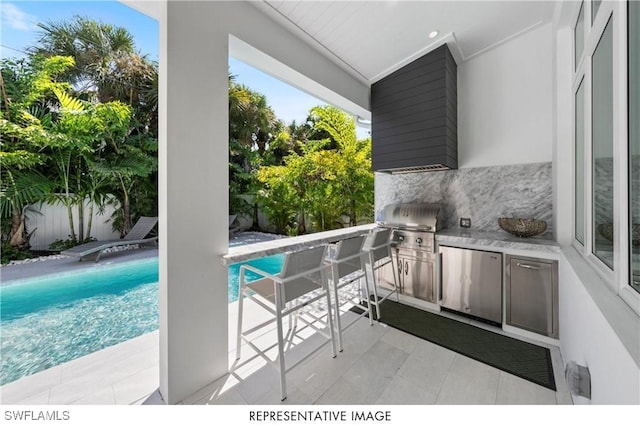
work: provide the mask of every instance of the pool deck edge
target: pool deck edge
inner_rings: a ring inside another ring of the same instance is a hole
[[[142,403],[158,389],[159,381],[159,334],[157,330],[135,338],[22,378],[10,383],[0,386],[0,405],[71,404],[127,404]]]
[[[132,261],[142,260],[158,256],[158,248],[146,247],[141,249],[119,251],[103,255],[100,261],[96,263],[92,261],[79,261],[75,258],[68,258],[46,259],[20,264],[6,265],[0,266],[0,278],[3,285],[14,281],[45,276],[70,273],[77,270],[89,269],[98,266],[116,265]]]

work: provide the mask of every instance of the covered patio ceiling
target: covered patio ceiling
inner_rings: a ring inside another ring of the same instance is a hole
[[[371,84],[420,56],[447,42],[459,64],[518,35],[550,22],[559,2],[551,1],[405,1],[398,0],[376,1],[299,1],[265,0],[250,3],[364,83]],[[428,37],[433,30],[439,33],[433,38]]]

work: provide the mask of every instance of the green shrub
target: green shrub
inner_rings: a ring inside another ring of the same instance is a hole
[[[90,242],[96,240],[95,238],[88,238],[82,241],[78,241],[77,239],[73,239],[69,237],[69,238],[65,240],[60,239],[56,240],[49,245],[49,250],[56,251],[62,251],[71,248],[80,244]]]
[[[0,262],[2,264],[7,264],[11,261],[17,260],[21,260],[31,258],[34,256],[28,249],[23,249],[17,248],[10,246],[8,242],[4,242],[1,247]]]

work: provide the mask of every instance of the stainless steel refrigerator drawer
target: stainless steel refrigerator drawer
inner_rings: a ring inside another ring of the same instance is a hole
[[[502,253],[477,250],[440,246],[441,262],[441,306],[464,314],[493,322],[497,324],[502,324]]]
[[[558,338],[558,262],[554,260],[548,260],[524,257],[507,256],[506,312],[506,323],[513,326],[553,338]]]

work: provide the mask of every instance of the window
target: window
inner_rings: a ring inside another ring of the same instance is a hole
[[[640,314],[640,97],[640,27],[640,2],[586,2],[575,9],[574,44],[576,65],[573,78],[574,112],[574,200],[574,246],[620,297]],[[584,27],[584,21],[593,23]],[[621,38],[615,34],[625,34]]]
[[[592,25],[594,21],[601,4],[602,1],[600,0],[595,0],[591,2],[592,9],[591,10],[592,17],[591,20]]]
[[[574,28],[574,49],[575,53],[574,58],[575,69],[577,69],[584,50],[584,5],[582,5],[580,10],[576,24]]]
[[[629,170],[629,226],[630,234],[629,243],[630,251],[629,264],[630,268],[629,281],[632,289],[640,293],[640,118],[640,82],[636,76],[640,76],[640,2],[628,2],[628,105]]]
[[[584,241],[585,213],[584,208],[585,204],[584,193],[585,189],[584,184],[584,161],[585,163],[584,151],[584,77],[580,83],[575,95],[575,178],[575,239],[584,246]]]
[[[612,24],[610,20],[607,24],[602,36],[592,56],[592,121],[592,160],[591,164],[592,172],[592,193],[591,197],[592,217],[593,254],[613,270],[613,248],[615,241],[614,210],[613,129],[613,43]]]

